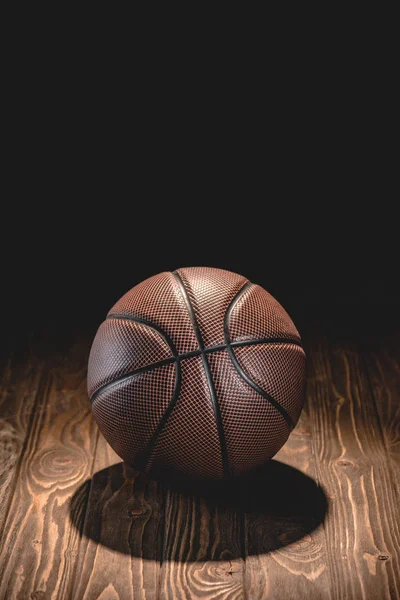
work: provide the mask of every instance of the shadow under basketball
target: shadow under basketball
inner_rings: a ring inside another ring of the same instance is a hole
[[[80,535],[119,552],[150,560],[169,561],[227,560],[249,555],[264,554],[302,539],[316,528],[325,518],[327,507],[326,496],[313,480],[296,469],[273,460],[261,469],[245,477],[226,482],[193,482],[173,480],[168,476],[152,479],[134,471],[125,463],[116,464],[97,473],[77,490],[70,502],[70,518]],[[84,523],[83,518],[85,505],[87,509]]]

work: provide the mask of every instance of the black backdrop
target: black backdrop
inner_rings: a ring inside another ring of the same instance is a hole
[[[328,321],[338,306],[362,311],[375,320],[389,307],[392,312],[399,301],[396,239],[388,234],[394,216],[378,210],[379,201],[372,203],[377,218],[367,217],[362,206],[354,208],[328,200],[285,202],[276,210],[276,197],[266,188],[258,201],[241,195],[221,198],[174,198],[171,192],[144,198],[132,184],[131,198],[122,204],[117,192],[108,197],[108,191],[98,201],[54,200],[50,217],[48,206],[33,205],[19,228],[13,227],[7,242],[3,297],[4,326],[41,327],[49,323],[56,328],[75,321],[81,325],[99,323],[116,300],[138,282],[158,272],[193,265],[213,266],[238,272],[266,288],[295,316],[304,309],[320,311]],[[93,196],[99,198],[99,186],[93,190]]]
[[[358,307],[376,321],[389,305],[393,314],[398,303],[398,167],[394,158],[390,94],[364,95],[348,88],[341,101],[321,99],[318,105],[296,100],[281,107],[277,96],[274,109],[266,112],[262,104],[235,112],[230,104],[216,113],[211,102],[206,109],[193,100],[169,113],[146,107],[145,95],[135,110],[116,85],[113,94],[91,103],[95,90],[82,90],[74,97],[51,97],[46,104],[35,103],[33,95],[18,113],[9,150],[10,164],[4,168],[11,180],[5,189],[2,216],[2,300],[3,328],[43,326],[48,322],[57,327],[69,322],[98,323],[118,298],[139,281],[158,272],[196,264],[231,269],[266,287],[291,313],[315,306],[329,320],[336,306]]]

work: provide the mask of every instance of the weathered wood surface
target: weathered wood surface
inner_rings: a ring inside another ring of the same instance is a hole
[[[396,486],[397,500],[400,506],[400,341],[397,336],[388,336],[383,340],[378,336],[365,340],[363,354],[365,360],[372,393],[378,414],[387,454],[387,464]]]
[[[19,335],[10,340],[8,355],[4,350],[1,357],[0,388],[0,541],[2,537],[2,533],[18,475],[19,461],[26,442],[33,411],[37,400],[37,394],[43,368],[43,361],[36,357],[32,350],[33,334],[29,332],[22,345]]]
[[[400,589],[399,500],[399,355],[396,343],[359,339],[348,342],[339,335],[310,332],[305,341],[309,359],[307,401],[299,423],[275,461],[260,474],[234,485],[200,487],[147,479],[123,465],[96,429],[86,395],[86,363],[91,337],[77,330],[39,345],[35,340],[4,357],[2,368],[0,407],[0,515],[3,519],[0,566],[0,598],[118,599],[265,598],[398,598]]]
[[[46,356],[38,387],[30,392],[35,394],[34,406],[31,411],[27,434],[19,460],[1,543],[0,582],[0,598],[64,598],[70,595],[79,541],[78,530],[69,522],[69,505],[72,494],[90,475],[98,432],[92,417],[86,393],[86,381],[87,339],[81,340],[79,332],[70,332],[68,344],[58,339],[36,348],[38,354]],[[26,400],[23,386],[21,391],[15,390],[15,402],[17,407]]]
[[[388,464],[387,448],[382,435],[382,427],[376,410],[359,345],[322,337],[310,343],[308,395],[318,478],[323,484],[331,501],[330,515],[325,521],[327,563],[331,576],[333,598],[398,598],[400,589],[400,548],[398,531],[399,511],[392,474]]]
[[[271,477],[266,476],[263,495],[265,503],[270,496],[271,511],[261,511],[262,503],[255,501],[253,510],[249,510],[245,514],[246,563],[245,574],[245,588],[250,599],[282,598],[284,594],[295,594],[299,598],[330,598],[330,578],[327,565],[326,548],[326,540],[322,522],[329,502],[324,493],[317,485],[315,457],[313,453],[308,403],[306,403],[298,424],[285,445],[274,459],[294,468],[274,469]],[[301,476],[300,471],[309,477]],[[269,489],[269,480],[273,489]]]
[[[72,500],[73,512],[71,516],[75,522],[75,515],[86,511],[82,541],[78,559],[78,567],[73,587],[73,598],[110,598],[127,599],[136,598],[151,599],[158,598],[160,566],[161,558],[159,552],[162,535],[162,496],[160,484],[135,473],[131,468],[121,462],[119,458],[108,445],[101,435],[97,448],[93,479],[79,491]]]
[[[244,565],[241,546],[241,515],[240,506],[232,502],[239,490],[217,485],[206,485],[183,486],[183,490],[171,488],[166,490],[165,516],[165,528],[160,586],[161,598],[186,598],[191,596],[202,598],[243,598],[243,569]]]

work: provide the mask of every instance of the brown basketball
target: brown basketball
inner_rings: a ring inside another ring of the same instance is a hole
[[[108,442],[126,462],[143,471],[168,470],[191,477],[218,478],[240,475],[268,461],[282,447],[299,417],[304,399],[305,357],[298,331],[283,308],[267,291],[238,274],[214,268],[193,267],[158,274],[135,286],[116,303],[98,330],[91,349],[88,372],[88,390],[95,419]]]

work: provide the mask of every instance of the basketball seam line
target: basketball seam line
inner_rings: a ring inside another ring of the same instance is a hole
[[[160,334],[169,347],[174,357],[177,358],[178,354],[177,350],[171,338],[162,328],[155,324],[141,317],[120,314],[114,313],[116,314],[108,314],[105,320],[116,319],[123,319],[133,321],[144,325],[149,327],[153,329]]]
[[[94,391],[90,399],[92,404],[97,397],[97,396],[106,390],[111,388],[117,385],[126,380],[145,373],[150,372],[158,368],[174,363],[174,362],[178,360],[174,357],[169,357],[169,358],[139,368],[122,375],[115,379],[104,384]]]
[[[164,330],[158,326],[138,316],[134,321],[151,328],[160,334],[169,347],[173,356],[157,365],[162,366],[170,363],[175,362],[175,385],[173,395],[161,417],[155,430],[149,441],[135,459],[135,463],[139,470],[145,471],[147,464],[155,445],[162,430],[180,395],[181,379],[181,367],[176,348],[172,340]],[[102,386],[91,396],[91,403],[98,395],[107,386]],[[109,383],[117,384],[126,378],[120,378]],[[142,372],[146,372],[150,369],[143,368]]]
[[[89,401],[93,402],[99,394],[112,387],[126,380],[142,374],[146,373],[175,362],[184,360],[201,355],[203,353],[199,350],[195,350],[179,355],[170,357],[138,368],[121,375],[115,379],[105,383],[95,390],[91,396]],[[302,345],[296,340],[288,338],[263,338],[254,340],[246,341],[231,342],[231,347],[245,347],[255,345],[267,345],[282,344],[295,345],[304,351]],[[210,354],[226,350],[229,347],[225,344],[204,348],[204,354]]]
[[[182,378],[181,367],[179,359],[176,359],[176,363],[175,376],[176,374],[174,391],[173,395],[167,407],[163,413],[153,434],[150,440],[143,450],[138,456],[135,461],[139,469],[145,471],[153,450],[164,427],[169,417],[179,398]]]
[[[153,325],[152,323],[134,315],[130,315],[114,313],[115,314],[108,314],[105,320],[117,319],[135,322],[148,326],[156,330],[161,336],[165,338],[165,342],[170,346],[171,351],[175,358],[179,359],[183,359],[199,355],[203,352],[198,349],[181,354],[178,353],[171,339],[166,332],[157,325]],[[267,338],[259,338],[231,341],[230,345],[235,347],[240,346],[255,345],[253,344],[286,343],[296,345],[303,349],[301,340],[290,337],[269,337]],[[203,351],[207,353],[214,352],[227,348],[227,344],[225,343],[214,346],[205,347]]]
[[[241,366],[237,358],[231,345],[228,323],[231,313],[235,305],[245,290],[249,288],[252,282],[247,282],[239,291],[233,299],[225,314],[224,321],[224,336],[230,358],[236,370],[245,382],[256,391],[278,410],[289,426],[290,430],[294,429],[294,424],[291,418],[283,406],[255,382],[250,378]]]
[[[105,383],[95,390],[89,399],[93,403],[99,394],[112,387],[126,380],[141,374],[149,372],[163,366],[176,362],[201,355],[202,351],[198,349],[181,354],[177,354],[157,362],[145,365],[122,375],[111,381]],[[295,345],[303,350],[302,344],[297,340],[293,338],[259,338],[251,340],[242,340],[230,342],[230,347],[244,347],[254,345],[263,345],[284,344]],[[116,318],[129,320],[151,326],[151,324],[141,319],[132,316],[114,315],[109,315],[106,320]],[[215,346],[207,347],[202,350],[206,354],[214,353],[228,348],[227,343]],[[161,329],[156,330],[161,333]]]
[[[214,382],[209,362],[206,354],[204,351],[204,344],[193,306],[186,288],[180,276],[176,270],[171,274],[173,274],[178,284],[181,293],[185,302],[186,306],[197,340],[201,354],[204,371],[207,379],[209,389],[215,417],[219,440],[221,449],[223,472],[224,477],[230,477],[230,470],[228,458],[226,441],[224,433],[221,414]]]

